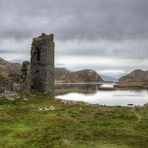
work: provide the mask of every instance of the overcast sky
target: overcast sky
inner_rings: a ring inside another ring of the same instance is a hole
[[[4,58],[7,60],[30,60],[30,47],[32,38],[38,36],[43,32],[48,33],[46,34],[54,33],[55,37],[56,66],[66,67],[72,70],[87,68],[94,69],[106,75],[117,76],[138,68],[144,69],[148,69],[148,0],[56,0],[0,0],[0,57]]]

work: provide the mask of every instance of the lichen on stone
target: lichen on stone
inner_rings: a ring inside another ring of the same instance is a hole
[[[53,34],[47,35],[44,33],[42,33],[42,35],[36,38],[33,38],[32,45],[38,45],[43,43],[41,42],[49,41],[53,41],[53,37],[54,35]]]

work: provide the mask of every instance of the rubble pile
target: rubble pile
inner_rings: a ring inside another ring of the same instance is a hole
[[[7,100],[13,101],[17,99],[19,99],[19,97],[17,93],[15,92],[10,91],[6,90],[4,90],[4,92],[0,94],[0,97],[3,98]]]

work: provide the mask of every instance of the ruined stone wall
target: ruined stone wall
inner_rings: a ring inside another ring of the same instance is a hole
[[[54,93],[54,38],[53,34],[47,35],[43,33],[42,35],[38,37],[33,39],[31,50],[31,89],[36,91],[50,93],[53,95]]]

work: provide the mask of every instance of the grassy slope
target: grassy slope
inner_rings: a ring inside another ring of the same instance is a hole
[[[37,96],[24,95],[30,100],[28,101],[19,100],[12,102],[0,99],[0,147],[5,148],[59,148],[146,148],[148,144],[148,108],[140,108],[110,107],[103,107],[95,105],[84,105],[86,104],[68,105],[64,104],[60,101],[56,101],[50,100],[48,95],[35,95]],[[56,111],[39,112],[39,107],[51,106],[52,105],[56,107]]]

